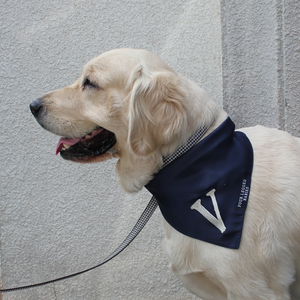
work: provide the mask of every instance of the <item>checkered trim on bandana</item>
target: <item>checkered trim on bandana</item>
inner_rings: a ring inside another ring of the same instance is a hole
[[[169,164],[177,158],[184,154],[185,153],[198,143],[202,137],[206,134],[207,131],[211,126],[214,122],[214,121],[207,127],[201,128],[196,131],[188,140],[187,142],[178,148],[177,149],[174,153],[163,157],[163,164],[162,168],[166,167]]]
[[[186,143],[177,148],[173,154],[167,155],[163,157],[163,164],[161,168],[162,169],[178,158],[184,154],[197,144],[206,133],[210,127],[214,124],[215,120],[215,118],[210,125],[206,127],[200,128],[188,139]],[[151,214],[153,214],[153,213],[156,208],[158,204],[156,199],[153,195],[150,201],[152,204],[156,202],[156,206]],[[146,224],[142,225],[145,226],[145,225]]]

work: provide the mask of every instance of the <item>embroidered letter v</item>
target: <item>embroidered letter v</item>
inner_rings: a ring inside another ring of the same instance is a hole
[[[214,217],[201,203],[201,199],[197,200],[191,207],[191,209],[195,209],[196,210],[211,223],[221,231],[222,234],[226,229],[226,228],[223,221],[221,217],[216,198],[215,193],[215,189],[213,189],[207,193],[206,196],[209,196],[211,199],[213,204],[214,210],[216,214],[217,218]]]

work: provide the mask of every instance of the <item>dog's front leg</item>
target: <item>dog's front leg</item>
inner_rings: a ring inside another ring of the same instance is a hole
[[[219,286],[207,278],[204,273],[201,272],[195,273],[186,274],[182,275],[178,274],[173,266],[171,266],[171,268],[181,281],[187,290],[199,297],[203,300],[224,300],[228,299],[225,293],[226,292],[223,292]]]

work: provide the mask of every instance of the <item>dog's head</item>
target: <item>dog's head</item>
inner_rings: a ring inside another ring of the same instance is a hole
[[[143,176],[138,170],[142,165],[148,169],[150,164],[153,172],[161,160],[162,152],[171,142],[186,126],[187,118],[184,107],[185,92],[180,87],[179,78],[176,73],[155,55],[144,50],[126,49],[119,49],[107,52],[90,61],[84,66],[81,76],[70,86],[49,93],[30,103],[30,108],[38,123],[44,128],[62,137],[59,141],[56,150],[64,159],[86,163],[103,161],[114,156],[120,158],[117,169],[121,176],[121,184],[131,173],[139,173],[139,177]],[[134,183],[134,188],[129,184],[122,185],[130,191],[142,188],[139,183]]]
[[[38,99],[31,102],[30,107],[33,114],[40,125],[44,128],[62,137],[57,146],[57,151],[63,158],[77,162],[97,162],[106,160],[114,156],[119,158],[117,169],[123,187],[129,191],[137,191],[150,180],[153,173],[160,166],[162,156],[175,149],[188,127],[188,115],[186,107],[186,90],[183,86],[181,77],[155,55],[145,50],[127,49],[117,49],[105,53],[91,60],[84,66],[81,76],[70,86],[49,93]]]

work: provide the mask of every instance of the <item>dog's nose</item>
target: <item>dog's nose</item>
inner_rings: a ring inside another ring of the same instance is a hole
[[[41,99],[35,99],[37,100],[33,100],[30,104],[30,109],[32,113],[36,118],[38,115],[42,110],[43,106]]]

